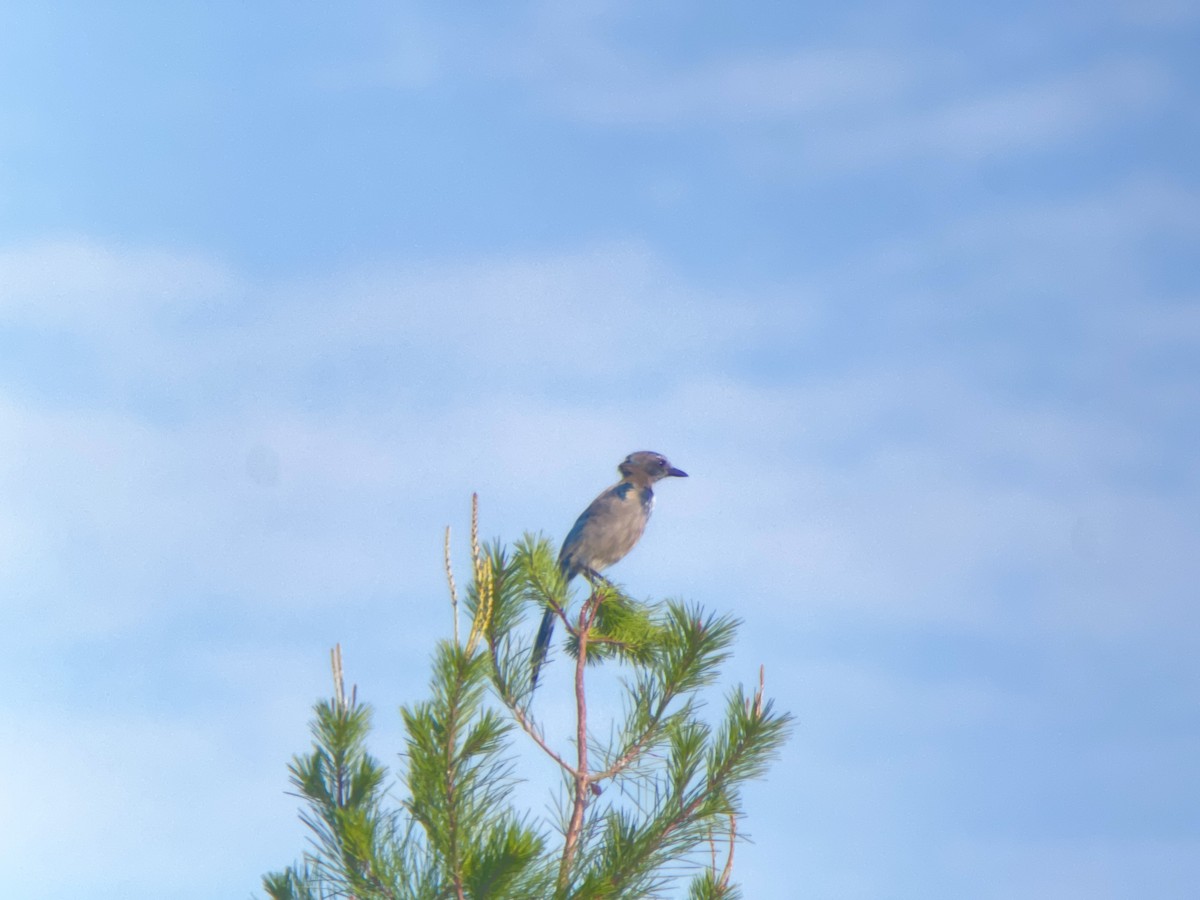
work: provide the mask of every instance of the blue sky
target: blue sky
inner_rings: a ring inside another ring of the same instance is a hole
[[[750,898],[1185,898],[1200,880],[1200,269],[1200,127],[1196,6],[1172,0],[1078,4],[734,4],[590,0],[574,4],[6,4],[0,16],[0,624],[9,641],[0,663],[0,853],[7,889],[20,898],[245,898],[304,846],[284,764],[306,745],[309,706],[328,692],[327,649],[342,642],[349,676],[377,709],[377,754],[391,762],[400,745],[396,706],[422,697],[432,641],[450,630],[441,567],[442,528],[453,525],[462,566],[470,492],[481,493],[484,533],[510,540],[536,529],[558,540],[631,449],[659,449],[693,477],[665,485],[644,543],[612,573],[637,595],[685,597],[746,620],[727,680],[751,681],[764,663],[769,692],[799,723],[772,776],[747,794],[749,844],[738,851],[737,874]],[[549,724],[565,722],[566,696],[551,671],[541,701]]]

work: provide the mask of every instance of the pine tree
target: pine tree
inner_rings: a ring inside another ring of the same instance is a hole
[[[388,773],[366,750],[372,710],[344,687],[340,648],[334,648],[334,697],[315,706],[312,751],[292,759],[290,781],[307,806],[300,816],[311,831],[311,848],[296,865],[264,877],[264,889],[273,900],[468,900],[680,897],[707,900],[740,896],[731,878],[741,808],[740,787],[763,774],[787,737],[792,718],[764,698],[761,672],[757,690],[732,689],[716,728],[704,720],[702,695],[716,680],[735,638],[738,622],[677,601],[655,604],[634,601],[615,585],[597,581],[572,617],[567,590],[548,540],[526,534],[509,554],[501,545],[480,546],[476,503],[472,519],[473,578],[463,603],[472,626],[464,642],[458,632],[459,602],[446,539],[446,560],[455,634],[435,647],[428,700],[401,709],[406,736],[403,802],[389,802]],[[552,609],[566,627],[574,677],[575,729],[573,736],[547,736],[531,711],[529,610]],[[513,806],[514,761],[522,745],[560,773],[564,786],[558,822],[542,820]],[[612,738],[601,743],[588,716],[589,665],[623,662],[624,716],[608,725]]]

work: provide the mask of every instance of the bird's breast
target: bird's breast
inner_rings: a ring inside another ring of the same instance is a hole
[[[642,488],[639,494],[639,498],[644,516],[648,519],[654,508],[654,495],[652,490],[648,486]]]

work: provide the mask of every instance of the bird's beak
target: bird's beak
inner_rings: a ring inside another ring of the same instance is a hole
[[[667,476],[682,477],[688,477],[688,474],[684,471],[680,469],[674,467],[670,467],[667,472]]]

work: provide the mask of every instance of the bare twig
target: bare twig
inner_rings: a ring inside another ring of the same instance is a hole
[[[598,781],[606,780],[614,777],[634,762],[641,754],[648,739],[659,723],[656,721],[653,726],[647,729],[633,742],[628,747],[609,767],[593,774],[592,781]]]
[[[728,855],[725,865],[718,882],[718,886],[723,890],[727,888],[732,873],[732,869],[734,861],[734,854],[737,832],[737,819],[736,815],[731,813],[729,816],[730,825],[728,849]]]
[[[542,750],[570,775],[574,778],[575,774],[575,769],[547,743],[530,717],[517,705],[506,698],[502,698],[520,726]]]
[[[344,711],[346,707],[345,689],[341,650],[339,642],[331,651],[331,663],[334,685],[335,701],[339,711]]]
[[[619,755],[607,769],[594,774],[593,781],[599,781],[614,777],[630,765],[641,755],[649,741],[662,724],[662,719],[670,703],[674,699],[674,695],[669,692],[662,697],[660,702],[649,718],[646,728],[629,743],[624,752]]]

